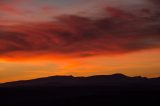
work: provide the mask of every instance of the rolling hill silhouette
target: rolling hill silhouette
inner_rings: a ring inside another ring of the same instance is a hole
[[[87,77],[60,76],[55,76],[23,81],[19,81],[11,82],[0,84],[0,106],[9,106],[13,105],[18,106],[65,106],[63,105],[72,106],[115,106],[120,105],[125,106],[123,105],[130,106],[140,106],[138,105],[145,106],[158,106],[160,93],[160,78],[148,78],[137,76],[139,77],[129,77],[125,75],[121,74],[114,74],[112,75],[99,75]]]

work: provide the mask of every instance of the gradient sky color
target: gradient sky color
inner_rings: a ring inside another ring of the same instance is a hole
[[[160,77],[160,4],[159,0],[0,0],[0,82],[6,82],[10,81],[30,79],[55,75],[63,75],[86,76],[101,74],[106,74],[121,73],[132,76]]]

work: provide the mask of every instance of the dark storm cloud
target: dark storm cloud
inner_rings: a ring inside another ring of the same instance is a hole
[[[158,10],[153,10],[149,8],[143,8],[138,11],[129,12],[118,8],[112,7],[107,7],[103,10],[105,11],[104,17],[99,19],[92,19],[85,17],[74,15],[67,15],[59,16],[56,21],[34,24],[11,26],[1,26],[0,33],[0,54],[3,56],[10,54],[11,56],[13,52],[20,52],[31,53],[36,55],[40,53],[45,54],[53,54],[65,55],[65,56],[69,55],[87,57],[85,56],[102,55],[110,55],[126,53],[132,52],[145,49],[156,48],[160,48],[160,16]]]

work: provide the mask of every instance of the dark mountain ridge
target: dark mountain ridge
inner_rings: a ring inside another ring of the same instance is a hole
[[[121,74],[114,74],[112,75],[98,75],[86,77],[82,77],[66,76],[53,76],[49,77],[41,78],[30,80],[26,80],[10,82],[0,84],[0,87],[35,87],[37,86],[42,87],[46,87],[63,86],[104,86],[115,85],[132,84],[137,84],[160,85],[160,78],[149,78],[137,76],[135,77],[131,77]]]
[[[87,77],[60,76],[55,76],[43,78],[33,79],[34,80],[19,81],[11,82],[0,84],[0,106],[160,106],[159,100],[160,94],[160,78],[147,78],[138,76],[136,77],[131,77],[121,74],[114,74],[112,75],[99,75]]]

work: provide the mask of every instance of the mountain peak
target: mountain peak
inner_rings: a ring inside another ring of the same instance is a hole
[[[120,73],[118,73],[110,75],[116,77],[121,78],[125,78],[129,77],[125,75]]]
[[[91,78],[103,78],[116,79],[120,79],[129,78],[129,77],[125,75],[120,73],[115,73],[117,74],[107,75],[99,75],[91,76]]]

